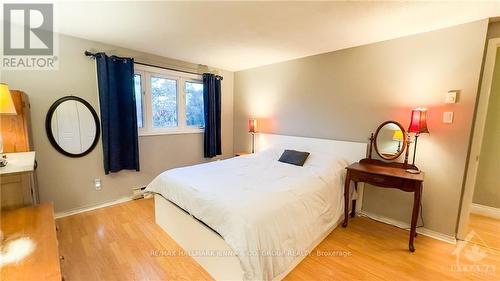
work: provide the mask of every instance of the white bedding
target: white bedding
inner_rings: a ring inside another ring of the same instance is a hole
[[[346,161],[312,153],[304,166],[300,167],[278,162],[279,155],[278,151],[269,150],[251,155],[187,167],[169,170],[161,174],[150,183],[146,190],[160,194],[185,210],[218,232],[239,257],[246,280],[271,280],[289,268],[297,255],[304,255],[311,245],[333,227],[343,213],[343,178]]]

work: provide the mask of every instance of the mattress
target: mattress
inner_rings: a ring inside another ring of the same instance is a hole
[[[308,255],[307,249],[320,238],[326,236],[343,213],[343,187],[344,171],[347,161],[330,156],[312,154],[303,167],[278,162],[279,152],[270,149],[255,154],[170,170],[162,173],[149,184],[146,190],[161,195],[189,213],[220,234],[239,259],[244,272],[244,278],[248,280],[270,280],[288,270],[298,255]]]

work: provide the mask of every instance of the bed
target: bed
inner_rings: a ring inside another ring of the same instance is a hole
[[[343,214],[343,183],[346,165],[364,157],[366,153],[366,143],[360,143],[266,134],[257,134],[256,153],[224,160],[169,170],[161,174],[150,183],[146,190],[155,194],[155,220],[185,251],[177,254],[190,255],[217,280],[281,280],[331,232],[339,223]],[[282,163],[277,161],[285,148],[311,152],[303,167]]]

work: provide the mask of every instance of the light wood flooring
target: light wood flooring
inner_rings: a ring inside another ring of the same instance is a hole
[[[63,275],[66,281],[83,280],[210,280],[210,276],[191,257],[181,256],[168,256],[156,257],[150,254],[155,250],[180,251],[180,247],[154,222],[154,202],[148,199],[128,202],[63,218],[57,220],[60,254],[66,257],[61,263]],[[338,227],[307,257],[287,276],[285,280],[500,280],[500,254],[480,247],[478,251],[487,255],[477,262],[471,261],[471,245],[465,245],[458,259],[459,269],[473,269],[469,272],[457,272],[457,257],[453,253],[457,246],[420,235],[416,239],[416,253],[411,253],[407,251],[408,232],[367,218],[358,217],[351,220],[347,228]],[[476,265],[494,266],[485,271]],[[477,253],[479,248],[474,248],[472,253]]]
[[[493,248],[497,251],[500,251],[500,219],[496,219],[488,217],[475,214],[471,214],[469,222],[469,231],[474,231],[477,235],[471,240],[477,243],[489,248]]]

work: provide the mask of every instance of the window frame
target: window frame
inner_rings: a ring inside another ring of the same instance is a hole
[[[140,94],[141,98],[141,102],[142,122],[142,127],[138,127],[138,129],[139,131],[144,129],[146,123],[145,114],[145,108],[146,110],[145,101],[145,74],[143,71],[139,70],[140,71],[136,70],[134,72],[134,79],[135,79],[135,75],[139,75],[140,76],[141,86],[141,90],[142,92]],[[134,92],[135,90],[135,81],[134,82]],[[137,106],[137,101],[136,104]]]
[[[134,67],[134,74],[140,74],[142,79],[141,79],[143,115],[143,128],[138,127],[138,132],[139,136],[149,136],[175,134],[189,134],[204,133],[204,127],[188,126],[186,122],[186,101],[185,82],[191,82],[203,84],[202,75],[191,74],[154,67],[135,64]],[[176,81],[177,91],[177,127],[163,128],[154,128],[152,125],[152,107],[151,84],[151,77],[157,77]]]

